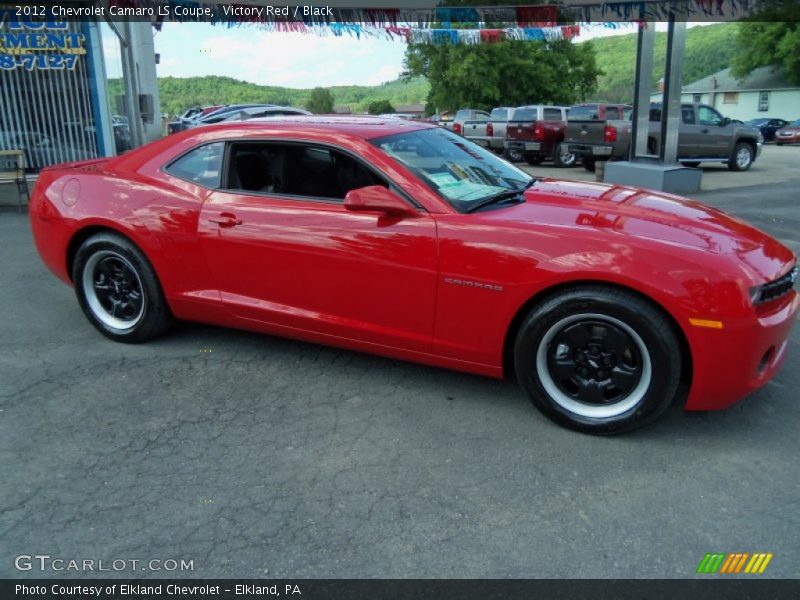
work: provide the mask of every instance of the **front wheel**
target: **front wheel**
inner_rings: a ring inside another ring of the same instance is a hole
[[[550,419],[566,427],[591,434],[613,434],[625,432],[648,423],[662,414],[676,398],[681,369],[681,359],[678,340],[672,325],[662,312],[647,301],[627,291],[605,286],[582,286],[555,294],[534,308],[522,324],[516,340],[514,358],[517,376],[537,408]]]
[[[568,144],[559,141],[556,145],[553,151],[553,161],[556,167],[565,168],[573,167],[576,163],[576,155],[571,153],[570,154]]]
[[[106,336],[116,341],[134,343],[146,341],[163,333],[171,323],[172,317],[156,274],[146,257],[131,241],[117,234],[108,232],[92,236],[81,245],[74,260],[72,273],[79,304],[91,324]]]
[[[747,170],[751,167],[754,157],[754,152],[752,146],[746,143],[737,143],[728,162],[729,169],[733,171],[743,171]]]

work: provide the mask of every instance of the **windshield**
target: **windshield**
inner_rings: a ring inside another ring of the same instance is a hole
[[[769,120],[764,118],[759,118],[757,119],[753,119],[747,122],[748,125],[753,126],[757,126],[767,124]]]
[[[373,144],[410,169],[458,211],[467,212],[487,199],[500,193],[521,190],[532,180],[531,176],[460,136],[440,128],[434,128],[401,133],[370,140]]]
[[[800,119],[796,120],[795,121],[788,124],[787,127],[800,127]]]

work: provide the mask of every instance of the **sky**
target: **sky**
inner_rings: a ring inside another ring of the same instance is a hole
[[[252,27],[228,27],[203,23],[164,23],[162,31],[155,33],[156,52],[160,54],[160,63],[157,68],[159,76],[187,77],[209,75],[223,75],[257,84],[301,88],[342,85],[375,85],[397,79],[402,72],[405,44],[402,40],[365,37],[359,39],[348,35],[319,37],[313,34],[268,32]],[[119,77],[122,67],[107,57],[119,56],[114,36],[108,30],[103,36],[109,77]],[[596,27],[584,31],[579,40],[602,36],[634,33],[635,29],[631,27],[611,29]]]

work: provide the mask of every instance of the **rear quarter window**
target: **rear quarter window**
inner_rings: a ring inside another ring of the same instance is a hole
[[[525,109],[516,109],[513,113],[511,120],[518,121],[536,121],[538,117],[538,113],[537,109],[533,108],[529,108]]]
[[[171,163],[164,169],[167,173],[176,177],[196,184],[205,187],[214,189],[220,187],[220,181],[224,142],[216,142],[197,147]]]
[[[562,120],[562,113],[561,109],[557,108],[544,108],[543,112],[543,116],[544,120],[554,121],[558,121]]]
[[[599,109],[599,105],[587,105],[583,106],[574,106],[569,109],[568,116],[568,120],[600,120]]]

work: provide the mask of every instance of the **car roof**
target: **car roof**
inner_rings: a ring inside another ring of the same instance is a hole
[[[422,121],[415,121],[391,117],[369,116],[303,115],[258,118],[250,119],[242,122],[226,123],[204,127],[203,131],[217,131],[226,129],[239,130],[246,129],[248,133],[255,133],[260,128],[273,132],[278,129],[288,131],[297,130],[336,131],[365,139],[369,139],[404,132],[423,129],[434,129],[438,126]]]

